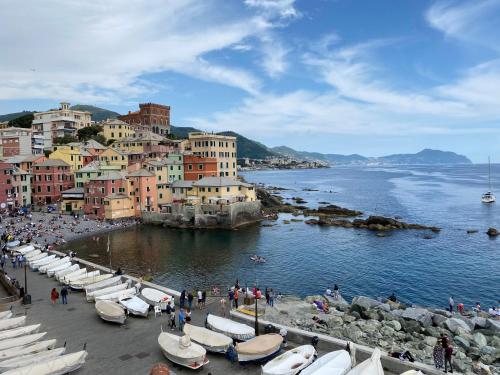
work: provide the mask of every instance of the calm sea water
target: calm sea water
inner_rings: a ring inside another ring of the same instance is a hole
[[[336,282],[345,296],[350,297],[357,295],[386,296],[393,292],[403,300],[424,305],[445,306],[450,293],[457,301],[471,305],[477,301],[486,306],[500,300],[500,239],[490,239],[484,232],[491,226],[500,228],[500,202],[489,205],[480,203],[480,197],[487,187],[487,165],[462,166],[367,168],[336,168],[311,170],[265,171],[244,173],[247,180],[290,189],[282,192],[284,199],[299,195],[313,208],[321,201],[360,210],[365,213],[400,217],[405,221],[442,227],[442,232],[427,239],[429,233],[418,231],[394,231],[387,237],[379,238],[371,231],[310,226],[301,222],[283,223],[290,215],[281,215],[277,225],[270,227],[251,226],[234,231],[202,230],[197,231],[168,229],[157,227],[141,227],[115,232],[110,235],[113,265],[133,274],[153,273],[156,282],[175,289],[230,285],[238,278],[241,283],[251,285],[257,280],[258,284],[301,296],[319,293]],[[98,241],[87,239],[73,242],[66,247],[78,250],[79,256],[105,264],[109,263],[105,236]],[[492,167],[492,184],[500,188],[500,164]],[[253,253],[267,258],[267,264],[256,265],[248,259]],[[479,233],[467,234],[467,229],[477,229]],[[303,191],[314,188],[320,191]]]

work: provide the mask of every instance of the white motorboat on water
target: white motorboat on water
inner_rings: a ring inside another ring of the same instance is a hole
[[[229,347],[233,344],[233,340],[229,337],[224,335],[224,334],[213,331],[206,328],[193,325],[189,324],[184,324],[184,333],[188,335],[195,342],[199,344],[204,347],[207,351],[217,353],[226,353]]]
[[[58,266],[62,264],[67,263],[71,261],[70,257],[62,257],[64,258],[60,258],[49,263],[41,266],[39,266],[38,271],[42,274],[46,273],[49,268],[57,267]]]
[[[115,302],[103,300],[104,301],[98,301],[95,303],[95,307],[99,316],[104,320],[112,323],[125,324],[126,316],[124,308]]]
[[[165,332],[161,332],[158,338],[158,342],[165,357],[174,363],[191,369],[197,369],[203,366],[209,362],[206,355],[206,350],[201,345],[191,342],[189,335],[179,336]]]
[[[169,303],[173,301],[173,297],[159,290],[151,288],[145,288],[141,290],[141,294],[145,301],[149,303],[149,304],[153,306],[160,303],[164,302],[165,303]]]
[[[122,277],[120,276],[114,276],[114,277],[95,283],[86,286],[85,289],[86,294],[91,293],[98,290],[113,286],[118,285],[122,283]]]
[[[351,368],[351,358],[349,353],[345,350],[338,350],[326,354],[319,358],[315,361],[309,366],[302,370],[301,375],[345,375]]]
[[[92,275],[85,278],[81,278],[73,281],[69,283],[69,285],[72,289],[76,290],[80,290],[84,289],[86,285],[89,285],[110,278],[114,275],[110,274],[98,274],[96,275]]]
[[[97,290],[86,294],[86,298],[88,302],[90,302],[94,301],[96,297],[112,293],[126,290],[128,286],[125,282],[121,284],[112,286]]]
[[[37,333],[41,325],[42,324],[36,324],[34,325],[24,326],[17,328],[1,331],[0,332],[0,340],[3,340],[13,338],[30,334]]]
[[[291,350],[287,351],[270,361],[264,366],[262,368],[262,375],[293,375],[297,374],[311,364],[316,359],[317,353],[315,348],[311,345],[303,345]]]
[[[77,272],[80,270],[80,266],[77,264],[73,264],[72,266],[67,269],[59,271],[58,271],[54,274],[54,278],[57,280],[60,280],[67,275]]]
[[[120,296],[118,303],[126,309],[128,314],[139,316],[148,317],[150,305],[137,296]]]
[[[12,316],[13,315],[11,310],[6,311],[0,312],[0,320],[5,319],[11,318]]]
[[[493,203],[496,201],[496,197],[495,196],[492,192],[491,185],[491,167],[490,158],[488,158],[488,191],[482,195],[481,200],[484,203]]]
[[[56,255],[49,255],[45,257],[44,258],[29,262],[29,265],[32,270],[35,271],[41,266],[45,264],[47,264],[55,260],[56,260]]]
[[[32,354],[22,355],[22,356],[9,359],[0,362],[0,371],[5,371],[11,369],[22,367],[37,363],[41,363],[59,356],[65,353],[66,347],[56,348],[51,350],[47,350],[40,352]]]
[[[133,296],[137,294],[136,288],[130,288],[123,290],[114,292],[107,294],[96,296],[94,297],[95,301],[107,300],[109,301],[118,302],[120,298],[132,297]]]
[[[62,355],[49,360],[10,370],[4,373],[6,375],[57,375],[70,373],[82,367],[88,354],[86,351],[78,351],[80,352]]]
[[[39,340],[47,334],[47,332],[41,332],[43,333],[38,333],[21,336],[8,339],[7,339],[0,341],[0,351],[5,349],[28,345]]]
[[[241,341],[245,341],[251,339],[255,336],[255,329],[244,324],[235,322],[229,319],[223,318],[212,314],[208,314],[206,321],[206,327],[212,330],[223,334],[233,339]]]
[[[0,331],[2,331],[19,327],[24,326],[26,322],[26,316],[20,316],[22,317],[18,317],[5,319],[0,320]]]
[[[46,340],[38,342],[34,344],[18,347],[7,349],[0,352],[0,361],[16,357],[16,358],[24,355],[36,353],[48,350],[54,348],[57,342],[54,338],[50,340]]]
[[[265,334],[263,335],[257,336],[247,341],[238,343],[236,345],[236,351],[238,355],[238,362],[242,363],[256,361],[263,361],[273,357],[281,350],[281,346],[283,342],[283,337],[278,334]]]
[[[46,273],[47,275],[47,277],[51,277],[55,275],[56,272],[68,269],[72,266],[72,264],[69,260],[68,262],[63,263],[53,267],[47,269]]]
[[[347,375],[384,375],[384,373],[380,359],[381,355],[380,349],[375,348],[372,354],[372,356],[355,367],[348,372]]]

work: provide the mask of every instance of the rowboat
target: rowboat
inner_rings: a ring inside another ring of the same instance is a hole
[[[8,339],[7,339],[0,341],[0,351],[3,350],[10,348],[13,348],[30,344],[39,340],[47,334],[47,332],[41,332],[43,333],[28,334],[30,335],[21,336]]]
[[[100,275],[100,271],[98,270],[88,272],[85,267],[83,271],[79,270],[74,272],[74,274],[70,274],[64,277],[63,281],[59,280],[64,284],[69,284],[77,281],[78,280],[86,278],[95,276]]]
[[[86,285],[89,285],[110,278],[114,275],[110,274],[98,274],[96,275],[92,275],[85,278],[80,278],[69,283],[70,287],[75,290],[80,290],[84,289]]]
[[[304,345],[288,351],[275,358],[262,367],[262,375],[296,375],[312,363],[315,359],[317,355],[315,348],[311,345]]]
[[[0,352],[0,360],[3,360],[24,355],[41,352],[55,347],[57,340],[52,339],[50,340],[46,340],[38,342],[34,344],[18,347],[7,349]]]
[[[35,271],[41,266],[45,264],[47,264],[55,260],[56,260],[56,255],[49,255],[41,259],[29,262],[30,268]]]
[[[150,305],[142,300],[142,299],[136,296],[120,296],[118,303],[126,309],[128,314],[131,314],[139,316],[147,317],[149,312]]]
[[[26,322],[26,316],[22,316],[20,317],[5,319],[0,320],[0,331],[2,331],[15,328],[22,326],[24,326]]]
[[[65,352],[66,348],[63,347],[50,350],[46,350],[41,352],[31,354],[23,355],[22,356],[9,359],[0,362],[0,371],[5,371],[10,369],[22,367],[30,365],[36,363],[40,363],[52,359],[61,355]]]
[[[117,285],[113,286],[112,286],[102,289],[97,290],[86,294],[86,298],[88,302],[91,302],[95,300],[95,297],[112,293],[119,291],[123,291],[126,290],[128,285],[125,283]]]
[[[72,265],[70,261],[66,262],[61,264],[47,269],[46,273],[47,275],[47,277],[51,277],[55,275],[56,272],[64,270],[69,269]]]
[[[61,271],[57,272],[54,276],[55,276],[55,279],[61,282],[64,278],[73,274],[76,275],[79,273],[86,272],[86,268],[80,269],[80,267],[78,264],[74,264],[74,265],[70,267],[71,268],[63,271]]]
[[[174,363],[192,369],[198,369],[209,362],[206,356],[206,351],[202,346],[192,342],[187,334],[181,337],[165,332],[161,332],[158,338],[158,343],[165,357]]]
[[[206,320],[206,327],[213,331],[221,333],[233,339],[241,341],[245,341],[251,339],[255,336],[255,329],[244,324],[238,323],[228,319],[209,314]]]
[[[31,256],[33,257],[28,257],[26,258],[27,262],[27,264],[31,264],[31,263],[46,257],[50,254],[46,253],[42,253],[41,251],[41,253]]]
[[[236,343],[236,351],[238,355],[238,361],[241,363],[256,361],[263,361],[273,357],[281,350],[281,346],[283,342],[283,337],[278,334],[266,334],[257,336],[245,342]]]
[[[212,331],[206,328],[193,325],[189,324],[184,324],[184,333],[190,337],[193,341],[199,344],[204,347],[207,351],[217,353],[226,353],[229,347],[233,344],[233,340],[229,337],[217,332]]]
[[[0,340],[3,340],[26,335],[36,333],[38,332],[40,325],[41,324],[34,324],[36,325],[31,325],[12,329],[1,331],[0,332]]]
[[[145,301],[149,303],[149,304],[153,306],[161,302],[168,303],[173,300],[173,297],[159,290],[151,288],[145,288],[141,290],[141,294]]]
[[[12,316],[13,315],[11,310],[6,311],[0,312],[0,320],[5,319],[11,318]]]
[[[95,301],[99,301],[106,300],[116,302],[118,302],[121,297],[129,297],[133,296],[137,293],[136,288],[130,288],[123,290],[114,292],[107,294],[96,296],[94,297]]]
[[[103,300],[105,301],[97,301],[95,305],[98,314],[103,320],[114,323],[123,324],[125,323],[126,317],[125,312],[122,306],[115,302],[109,301]]]
[[[85,287],[85,290],[86,294],[91,293],[98,290],[117,285],[121,284],[122,280],[122,276],[116,276],[105,280],[91,284]]]
[[[34,374],[39,375],[53,375],[66,374],[75,371],[84,365],[88,353],[85,351],[80,351],[78,352],[64,355],[38,363],[10,370],[4,373],[4,375],[30,375]]]
[[[351,368],[351,358],[349,354],[346,350],[338,350],[326,354],[319,358],[301,372],[301,375],[345,375]]]
[[[70,258],[68,257],[64,257],[53,261],[54,262],[49,263],[39,267],[38,269],[39,273],[46,273],[49,268],[57,267],[58,266],[65,263],[70,262]]]
[[[42,253],[40,250],[35,250],[33,251],[32,251],[24,255],[27,261],[31,260],[32,259],[36,256]]]
[[[348,372],[347,375],[385,375],[381,364],[380,358],[381,354],[380,349],[376,348],[373,352],[371,357],[361,363]]]

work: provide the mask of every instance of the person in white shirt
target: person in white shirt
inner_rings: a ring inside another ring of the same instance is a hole
[[[202,307],[202,302],[203,298],[201,290],[198,290],[197,295],[198,308],[201,309]]]

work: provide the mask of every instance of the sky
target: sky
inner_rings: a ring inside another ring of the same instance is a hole
[[[447,1],[405,0],[116,0],[28,0],[22,1],[0,0],[0,113],[55,108],[61,100],[76,104],[90,104],[124,113],[137,109],[138,103],[153,102],[171,105],[171,124],[213,131],[232,130],[270,146],[286,145],[299,150],[372,156],[419,151],[426,147],[463,153],[475,162],[485,162],[490,154],[493,161],[500,161],[500,0]]]

